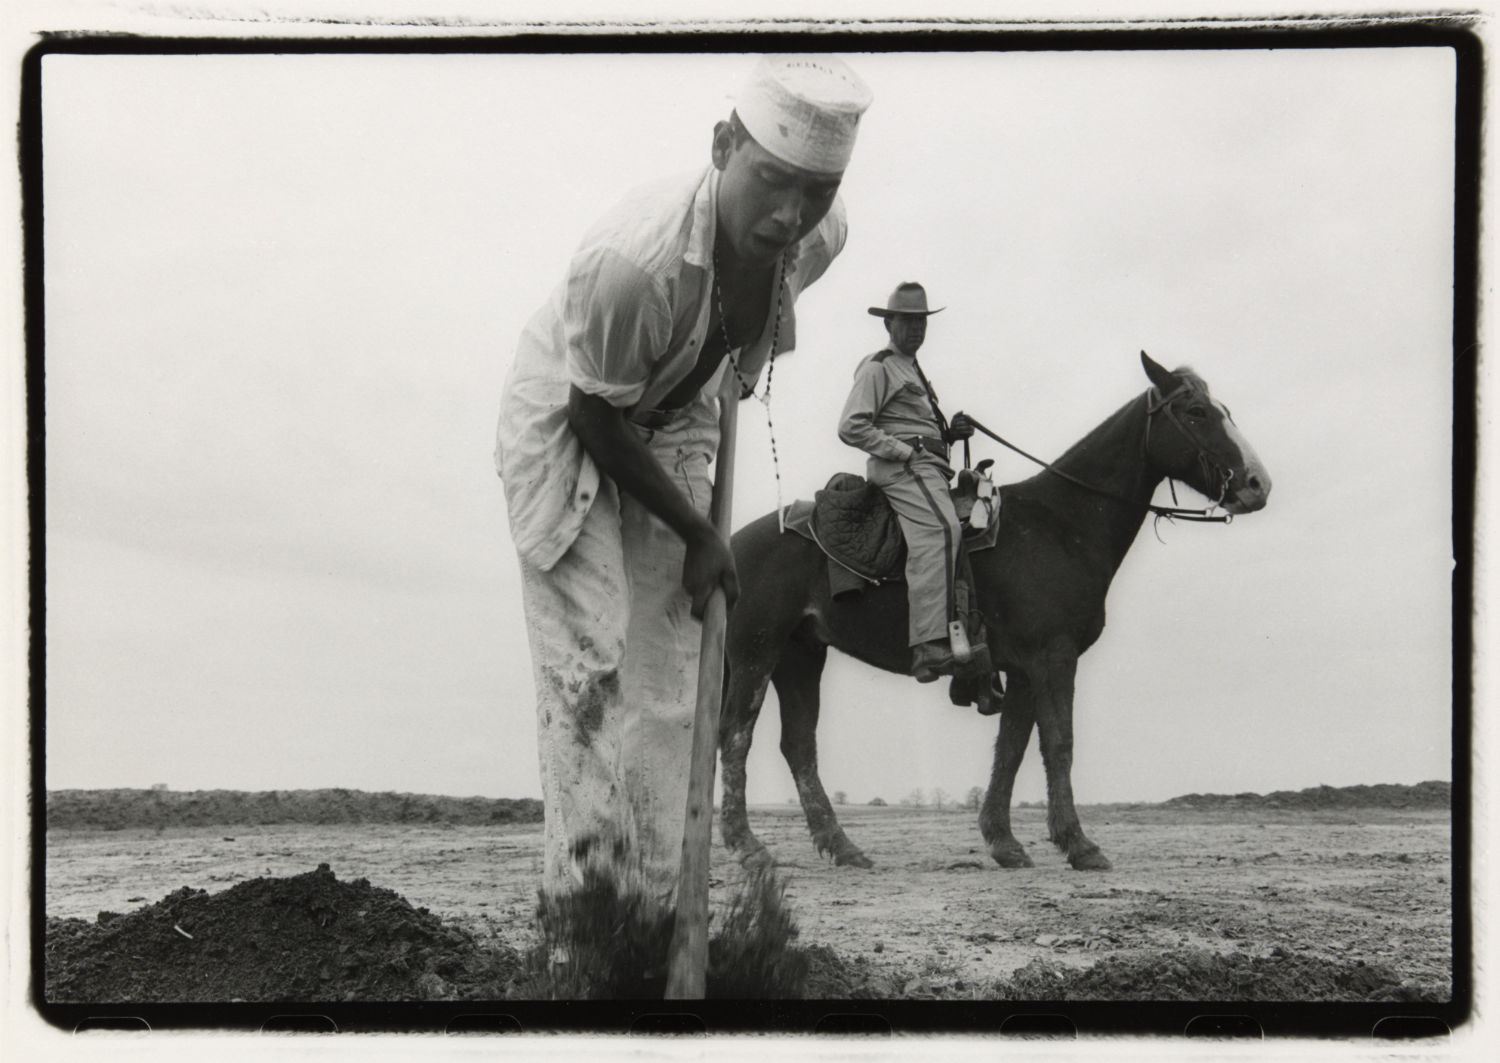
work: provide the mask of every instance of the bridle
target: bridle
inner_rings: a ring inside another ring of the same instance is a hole
[[[1212,506],[1201,512],[1208,513],[1221,506],[1233,478],[1233,470],[1226,469],[1213,459],[1199,437],[1180,419],[1174,409],[1175,401],[1183,394],[1196,392],[1194,385],[1185,381],[1165,396],[1155,385],[1145,393],[1147,416],[1142,451],[1143,458],[1149,453],[1150,430],[1153,416],[1159,412],[1181,433],[1196,452],[1196,457],[1206,482],[1213,482],[1216,478],[1220,483],[1219,493]],[[1168,481],[1174,504],[1176,500],[1175,479],[1169,476]],[[1233,424],[1233,418],[1227,406],[1222,406],[1225,415]],[[1211,401],[1204,395],[1204,402]]]
[[[1093,493],[1132,505],[1143,507],[1160,519],[1230,524],[1234,517],[1229,513],[1215,515],[1214,510],[1219,508],[1229,488],[1232,472],[1224,469],[1208,455],[1207,449],[1198,438],[1173,412],[1172,405],[1181,394],[1195,390],[1191,384],[1185,382],[1168,394],[1162,395],[1160,389],[1153,387],[1145,393],[1146,413],[1146,430],[1143,440],[1143,457],[1149,444],[1151,420],[1157,412],[1164,412],[1167,418],[1184,436],[1196,451],[1198,460],[1208,475],[1216,474],[1221,483],[1219,497],[1208,508],[1194,509],[1145,503],[1083,481],[1014,445],[967,414],[966,419],[978,431],[1057,476]],[[1174,503],[1177,501],[1173,479],[1168,477]]]

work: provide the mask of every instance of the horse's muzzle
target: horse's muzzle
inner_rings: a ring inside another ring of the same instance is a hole
[[[1271,488],[1270,476],[1262,469],[1247,470],[1243,484],[1232,484],[1222,503],[1224,509],[1231,514],[1238,515],[1255,512],[1265,507]]]

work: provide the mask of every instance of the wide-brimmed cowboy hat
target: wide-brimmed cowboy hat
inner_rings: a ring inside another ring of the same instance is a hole
[[[926,316],[940,312],[945,307],[929,310],[925,290],[920,284],[913,282],[904,282],[896,287],[889,297],[886,307],[869,307],[868,312],[872,315],[884,318],[899,314],[910,314]]]

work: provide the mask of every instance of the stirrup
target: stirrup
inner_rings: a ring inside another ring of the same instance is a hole
[[[1002,678],[998,671],[990,674],[982,689],[977,692],[974,703],[979,714],[987,716],[999,714],[1003,711],[1005,694]]]
[[[949,688],[949,699],[953,705],[963,707],[973,706],[981,716],[996,715],[1003,711],[1005,692],[1000,672],[989,671],[985,673],[968,673],[954,676]],[[987,654],[985,648],[981,648],[981,652]]]

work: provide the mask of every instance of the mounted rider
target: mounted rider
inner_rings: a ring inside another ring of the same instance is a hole
[[[955,672],[967,653],[962,624],[952,625],[957,618],[955,575],[961,541],[961,527],[948,488],[954,472],[948,461],[950,444],[973,435],[973,428],[961,412],[950,425],[940,410],[935,394],[915,355],[925,339],[928,318],[945,308],[930,310],[923,285],[905,281],[895,288],[884,307],[870,307],[868,313],[883,318],[889,339],[885,347],[860,361],[837,431],[842,442],[867,452],[867,479],[883,491],[898,519],[908,545],[905,572],[909,602],[909,639],[914,677],[925,683]]]

